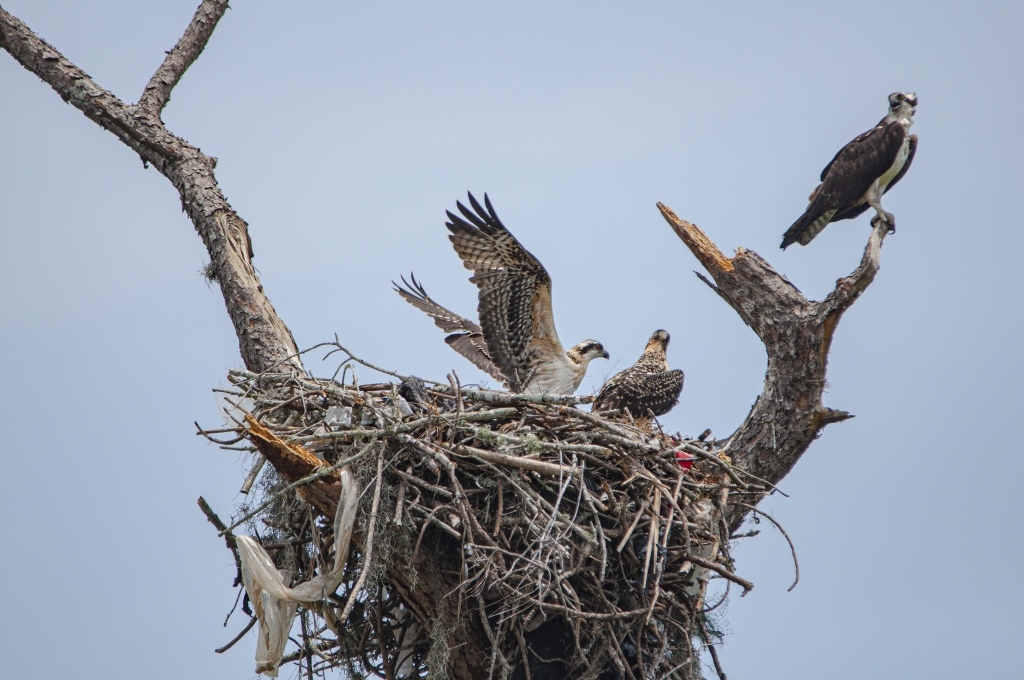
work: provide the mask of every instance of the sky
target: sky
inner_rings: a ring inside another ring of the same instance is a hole
[[[857,415],[826,429],[763,507],[784,525],[798,548],[802,579],[791,593],[793,569],[785,539],[770,525],[735,549],[740,574],[757,584],[748,596],[728,602],[722,662],[730,678],[807,679],[1018,677],[1024,669],[1018,650],[1024,631],[1021,515],[1022,290],[1018,201],[1024,188],[1024,4],[1008,2],[552,3],[234,2],[201,57],[177,86],[163,118],[171,130],[218,159],[219,186],[250,227],[261,283],[302,348],[334,337],[368,361],[438,380],[454,368],[466,384],[486,378],[450,349],[429,319],[392,293],[390,281],[413,270],[437,302],[472,317],[477,293],[445,236],[444,213],[467,193],[488,193],[505,224],[549,270],[559,335],[566,344],[598,338],[613,358],[593,363],[580,391],[589,392],[637,358],[653,329],[670,331],[669,362],[687,373],[680,404],[663,420],[667,430],[725,436],[740,424],[762,387],[766,355],[755,334],[693,272],[701,267],[660,217],[657,200],[701,227],[727,254],[740,246],[757,251],[812,299],[821,299],[858,264],[870,231],[869,216],[829,226],[810,246],[778,250],[782,232],[800,215],[823,167],[842,145],[880,120],[890,91],[917,91],[919,148],[912,170],[884,200],[899,228],[885,243],[879,277],[842,320],[832,346],[825,404]],[[222,626],[234,599],[232,558],[195,504],[201,494],[223,518],[232,514],[248,461],[196,438],[194,423],[218,424],[213,389],[242,361],[222,297],[199,276],[206,254],[170,183],[3,52],[0,61],[0,351],[9,361],[0,378],[0,546],[0,649],[5,677],[252,679],[254,635],[223,655],[212,653],[242,628],[238,615]],[[5,0],[3,6],[114,94],[133,102],[192,17],[197,0]],[[336,364],[311,355],[307,368],[329,376]]]

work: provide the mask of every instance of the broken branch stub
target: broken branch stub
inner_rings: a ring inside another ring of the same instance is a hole
[[[881,246],[887,232],[884,224],[874,226],[859,267],[847,277],[838,280],[835,289],[821,302],[809,300],[784,276],[754,252],[740,248],[732,258],[726,258],[699,227],[679,218],[665,204],[657,204],[669,224],[711,275],[713,282],[699,273],[699,277],[731,306],[764,343],[768,358],[764,387],[743,424],[727,439],[726,452],[735,467],[774,486],[784,477],[826,425],[853,417],[850,413],[829,408],[822,403],[830,344],[840,318],[873,280],[879,268]],[[733,505],[730,514],[730,524],[733,529],[739,526],[750,511]]]

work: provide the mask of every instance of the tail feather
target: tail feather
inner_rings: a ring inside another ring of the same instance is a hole
[[[809,211],[804,213],[785,233],[780,248],[785,249],[796,242],[806,246],[825,228],[835,214],[837,210],[830,210],[818,215]]]

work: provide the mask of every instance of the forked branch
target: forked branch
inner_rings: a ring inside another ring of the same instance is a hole
[[[241,356],[250,370],[261,372],[275,367],[279,370],[302,370],[294,340],[264,293],[251,261],[251,247],[246,224],[229,205],[219,188],[214,173],[216,160],[170,132],[154,113],[165,105],[171,89],[205,45],[227,2],[206,1],[200,7],[182,39],[157,71],[138,106],[129,105],[95,83],[89,76],[34,33],[22,22],[0,7],[0,45],[27,69],[47,83],[67,102],[79,109],[89,118],[114,135],[170,180],[180,194],[183,207],[206,245],[211,259],[211,272],[218,281],[239,340]]]
[[[853,417],[850,413],[825,407],[821,400],[826,381],[828,352],[835,329],[842,315],[872,282],[880,266],[881,245],[887,233],[885,225],[877,224],[871,234],[859,267],[847,277],[838,280],[835,289],[821,302],[809,301],[793,284],[753,251],[738,249],[734,257],[726,258],[712,241],[696,226],[677,217],[671,209],[659,203],[658,207],[670,225],[710,274],[715,283],[697,274],[722,297],[759,336],[766,348],[768,359],[764,388],[744,422],[727,440],[725,448],[735,468],[775,485],[791,470],[799,458],[826,425]],[[732,529],[737,528],[751,510],[734,506],[729,516]]]

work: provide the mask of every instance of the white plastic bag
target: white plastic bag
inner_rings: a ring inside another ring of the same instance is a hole
[[[340,474],[342,488],[334,523],[335,557],[332,569],[294,587],[287,587],[291,572],[277,570],[271,558],[259,543],[245,535],[236,537],[241,563],[243,582],[259,622],[259,631],[256,654],[256,672],[272,677],[276,677],[299,602],[313,602],[327,599],[340,585],[349,551],[359,497],[351,471],[345,466]]]

